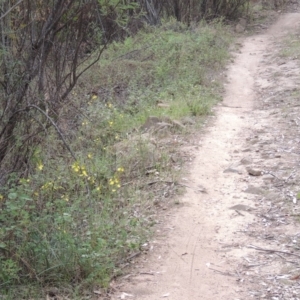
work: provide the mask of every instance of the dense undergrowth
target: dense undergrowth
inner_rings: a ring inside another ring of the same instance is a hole
[[[136,252],[147,239],[156,220],[153,202],[155,198],[162,202],[168,195],[164,192],[167,187],[155,188],[151,186],[165,182],[169,184],[176,182],[180,165],[180,157],[174,158],[177,154],[173,144],[166,143],[166,138],[172,134],[178,135],[188,132],[188,126],[183,126],[185,116],[196,122],[202,116],[210,113],[212,105],[216,103],[221,95],[218,77],[228,57],[228,48],[231,38],[228,30],[219,22],[188,27],[175,21],[168,21],[159,28],[147,27],[135,36],[118,43],[114,41],[104,52],[101,60],[81,78],[71,96],[72,104],[65,107],[60,116],[60,126],[66,136],[66,140],[76,159],[67,152],[62,141],[51,128],[47,129],[46,139],[33,153],[29,163],[36,168],[18,181],[12,176],[8,185],[0,188],[0,295],[16,299],[21,286],[22,297],[32,296],[29,286],[66,286],[77,293],[83,288],[94,286],[107,287],[112,277],[120,273],[127,257]],[[163,132],[146,132],[140,129],[150,115],[166,121],[176,120],[178,127],[174,126]]]

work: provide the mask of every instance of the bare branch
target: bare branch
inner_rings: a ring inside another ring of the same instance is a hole
[[[45,116],[50,122],[56,130],[64,144],[70,153],[74,160],[77,160],[75,155],[66,141],[61,131],[57,125],[49,115],[44,111],[37,106],[32,104],[33,105],[28,105],[28,108],[33,108],[37,110]]]
[[[25,0],[19,0],[18,2],[9,9],[2,15],[0,16],[0,20],[1,20],[6,16],[16,7],[22,2]]]

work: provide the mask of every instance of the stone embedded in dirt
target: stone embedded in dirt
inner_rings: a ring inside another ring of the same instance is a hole
[[[261,189],[257,187],[250,185],[249,185],[247,189],[243,191],[246,193],[252,194],[259,195],[263,194],[264,191]]]
[[[249,175],[256,176],[260,176],[262,175],[262,171],[260,170],[249,167],[246,168],[246,169]]]
[[[243,204],[238,204],[236,205],[235,205],[229,208],[230,209],[237,210],[248,211],[252,211],[255,209],[251,207]]]
[[[223,172],[224,173],[236,173],[241,174],[241,171],[233,168],[228,167],[230,168],[225,169]]]
[[[252,139],[250,142],[250,144],[254,144],[253,145],[259,142],[259,139]]]
[[[266,174],[262,176],[262,179],[266,181],[272,181],[276,178],[275,177],[269,174]]]
[[[252,163],[252,159],[250,158],[245,158],[247,157],[244,158],[240,161],[243,165],[247,165]]]

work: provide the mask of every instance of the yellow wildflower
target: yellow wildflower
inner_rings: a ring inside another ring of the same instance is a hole
[[[74,172],[78,173],[80,171],[80,167],[78,163],[79,162],[76,162],[71,166]]]
[[[40,171],[42,171],[44,166],[43,165],[41,162],[39,164],[38,162],[37,169]]]
[[[78,166],[74,166],[73,169],[75,172],[79,172],[79,168],[80,169]]]
[[[21,178],[19,181],[20,185],[21,184],[29,183],[30,181],[30,179]]]
[[[51,182],[47,182],[40,188],[42,189],[46,189],[51,187],[52,185],[52,188],[54,184],[50,181]]]

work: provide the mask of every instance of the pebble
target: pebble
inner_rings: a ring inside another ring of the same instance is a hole
[[[246,169],[249,175],[256,176],[260,176],[262,175],[262,171],[257,169],[254,169],[250,167],[247,167]]]
[[[241,161],[241,163],[245,165],[250,164],[252,163],[252,159],[250,158],[243,158]]]
[[[224,170],[223,173],[236,173],[241,174],[241,171],[238,170],[233,168],[228,168]]]

